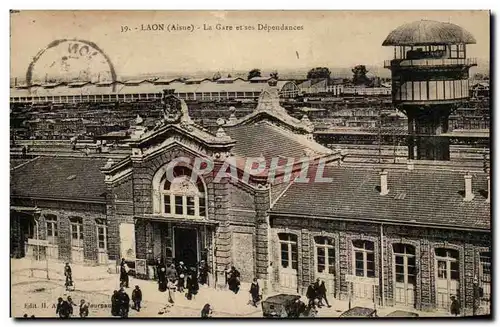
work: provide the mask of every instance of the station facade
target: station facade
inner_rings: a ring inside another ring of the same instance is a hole
[[[317,278],[325,280],[330,296],[342,299],[375,301],[376,305],[403,306],[424,310],[448,310],[452,294],[459,298],[463,309],[470,310],[476,301],[489,308],[491,271],[490,184],[488,173],[453,170],[419,170],[412,166],[384,170],[380,167],[363,168],[351,166],[343,162],[344,153],[333,151],[312,141],[310,121],[305,116],[301,121],[290,116],[279,104],[277,90],[263,91],[255,112],[239,119],[231,115],[214,135],[192,122],[187,113],[186,103],[174,96],[165,96],[164,119],[152,130],[137,125],[130,141],[130,155],[104,159],[88,157],[39,157],[17,165],[11,171],[11,257],[48,256],[58,260],[91,264],[112,264],[121,257],[133,262],[144,261],[151,266],[158,257],[168,263],[182,261],[191,266],[204,259],[209,264],[212,287],[224,285],[224,270],[233,265],[240,270],[244,282],[256,277],[271,284],[275,291],[304,294],[309,284]],[[324,182],[287,180],[281,172],[272,183],[266,174],[250,173],[244,163],[246,158],[260,158],[268,169],[272,158],[293,158],[295,162],[290,169],[299,173],[305,158],[324,162]],[[214,169],[201,173],[191,164],[198,157],[213,163]],[[215,176],[230,158],[237,178]],[[169,169],[169,163],[180,157],[192,160]],[[474,297],[476,287],[484,289],[483,298]],[[151,277],[146,269],[143,278]]]

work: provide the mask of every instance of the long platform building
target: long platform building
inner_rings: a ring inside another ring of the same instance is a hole
[[[394,46],[394,59],[387,61],[384,66],[392,70],[392,91],[393,103],[408,116],[408,132],[410,136],[409,149],[409,158],[432,160],[450,160],[448,137],[442,135],[448,132],[448,120],[450,113],[469,98],[469,68],[477,65],[475,58],[466,58],[466,45],[476,43],[474,37],[468,32],[459,26],[450,23],[422,20],[401,26],[390,33],[383,43],[383,46]]]

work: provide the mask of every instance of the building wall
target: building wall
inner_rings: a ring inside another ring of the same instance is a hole
[[[272,255],[276,263],[273,283],[275,287],[279,287],[279,270],[280,262],[278,233],[291,233],[298,236],[298,291],[303,294],[310,282],[314,281],[316,268],[314,260],[315,250],[314,236],[318,235],[331,237],[335,243],[335,254],[337,262],[335,281],[335,297],[345,300],[349,297],[349,290],[351,286],[346,280],[346,276],[353,274],[353,240],[366,240],[374,242],[375,274],[378,284],[376,291],[378,298],[378,305],[382,304],[381,298],[383,293],[386,305],[391,306],[395,305],[395,286],[393,246],[396,242],[411,245],[415,247],[417,273],[415,288],[415,308],[423,310],[438,310],[436,303],[436,282],[435,251],[438,247],[459,251],[459,299],[464,310],[470,311],[473,305],[473,281],[478,269],[478,252],[491,250],[491,233],[477,233],[439,229],[430,229],[388,225],[383,227],[383,243],[381,243],[380,225],[360,223],[290,218],[283,218],[273,217],[271,222],[272,246]],[[382,255],[382,246],[384,250]]]

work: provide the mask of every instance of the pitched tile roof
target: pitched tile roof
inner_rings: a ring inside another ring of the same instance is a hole
[[[382,197],[379,192],[380,180],[379,171],[372,169],[327,166],[323,176],[334,178],[332,182],[294,183],[277,202],[271,211],[272,213],[319,217],[344,218],[378,221],[389,221],[399,223],[421,224],[480,229],[490,229],[490,204],[486,202],[487,181],[484,173],[473,174],[472,185],[475,198],[469,202],[463,201],[464,183],[464,173],[455,171],[421,170],[388,170],[388,181],[389,193]]]
[[[11,196],[33,197],[46,198],[103,201],[104,197],[102,195],[106,190],[104,180],[104,176],[99,169],[105,165],[107,160],[91,158],[69,158],[47,157],[39,157],[39,158],[16,169],[11,172]]]
[[[298,159],[306,156],[306,151],[311,150],[318,153],[329,153],[329,149],[315,142],[307,140],[305,136],[296,134],[274,125],[266,121],[260,121],[253,124],[224,127],[224,131],[234,140],[236,140],[236,144],[233,149],[234,155],[242,157],[258,157],[262,154],[266,159],[278,156],[291,157]]]

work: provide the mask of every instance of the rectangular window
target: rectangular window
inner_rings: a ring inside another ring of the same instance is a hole
[[[317,247],[317,272],[319,273],[323,273],[325,269],[325,248],[321,247]]]
[[[175,196],[175,214],[180,215],[184,214],[183,213],[183,197],[181,196]]]
[[[450,58],[458,58],[458,47],[455,43],[455,45],[451,45],[450,48]]]
[[[335,263],[334,250],[333,248],[329,248],[328,250],[327,248],[328,256],[328,267],[329,271],[327,271],[331,274],[334,274],[335,272]]]
[[[295,243],[291,245],[292,257],[292,269],[298,270],[298,257],[297,244]]]
[[[170,195],[164,195],[164,213],[169,214],[171,213],[171,206],[170,199]]]
[[[289,264],[289,263],[288,244],[284,243],[282,243],[281,246],[281,264],[283,268],[288,268]]]
[[[360,276],[363,277],[364,275],[364,260],[363,253],[361,252],[355,252],[355,270],[356,276]]]
[[[72,220],[71,225],[71,236],[72,234],[71,245],[74,247],[83,247],[83,224],[81,218],[79,219]]]
[[[206,216],[206,208],[205,203],[205,199],[203,196],[199,198],[199,216],[204,217]]]
[[[195,214],[195,198],[191,196],[187,196],[186,198],[187,202],[187,215],[192,216],[196,215]]]
[[[58,228],[57,221],[57,217],[52,215],[48,215],[44,218],[46,218],[47,241],[51,244],[57,244]]]
[[[105,225],[97,225],[97,232],[98,244],[98,248],[103,250],[107,250],[107,226]]]

